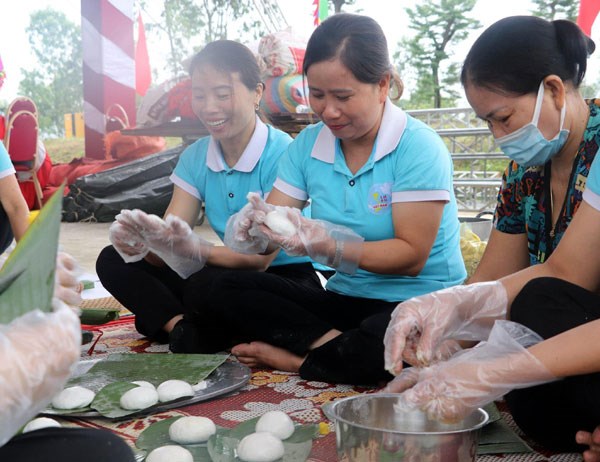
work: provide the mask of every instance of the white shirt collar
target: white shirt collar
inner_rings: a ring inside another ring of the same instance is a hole
[[[377,161],[393,151],[399,143],[407,123],[407,115],[403,110],[395,105],[388,99],[385,103],[380,127],[376,138],[374,155],[373,160]],[[323,126],[317,137],[310,156],[333,165],[335,157],[336,137],[326,125]]]
[[[238,161],[232,169],[242,172],[251,172],[258,162],[266,146],[268,138],[268,127],[256,116],[256,122],[255,129],[249,142]],[[206,165],[214,172],[219,172],[227,169],[219,144],[215,141],[213,137],[210,137],[207,153]]]

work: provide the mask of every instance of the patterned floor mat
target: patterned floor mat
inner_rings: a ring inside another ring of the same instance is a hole
[[[115,422],[103,418],[81,419],[61,419],[66,426],[72,426],[94,428],[106,428],[120,435],[133,446],[138,435],[151,424],[160,420],[180,415],[199,415],[209,417],[218,425],[225,427],[232,427],[240,422],[260,415],[268,410],[279,409],[287,413],[298,423],[311,423],[328,422],[322,412],[320,407],[323,403],[343,397],[376,391],[372,389],[302,380],[297,374],[258,369],[253,371],[252,377],[249,383],[239,391],[223,397],[137,419]],[[82,347],[82,359],[98,358],[111,353],[164,353],[168,351],[167,345],[153,343],[138,334],[134,329],[132,316],[125,316],[120,320],[95,329],[92,349],[90,344]],[[543,451],[528,440],[528,442],[537,452],[526,454],[507,454],[478,456],[477,462],[577,462],[581,460],[581,454],[553,454]],[[316,440],[311,453],[310,462],[332,462],[336,460],[335,433],[330,433]],[[520,436],[526,439],[515,425],[510,415],[500,402],[499,408],[504,419]]]

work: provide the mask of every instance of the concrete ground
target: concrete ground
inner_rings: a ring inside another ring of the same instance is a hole
[[[95,265],[96,259],[100,251],[106,246],[110,244],[108,237],[108,231],[111,223],[67,223],[63,222],[61,225],[59,240],[61,250],[66,252],[73,256],[79,263],[84,271],[90,273],[95,273]],[[219,238],[205,220],[204,225],[195,227],[195,232],[205,239],[216,244],[222,243]]]

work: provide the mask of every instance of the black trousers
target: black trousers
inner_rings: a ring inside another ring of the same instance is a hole
[[[378,384],[389,380],[393,377],[384,370],[384,352],[383,339],[391,314],[397,303],[347,296],[324,290],[321,285],[312,287],[300,286],[285,279],[270,277],[256,273],[227,273],[216,279],[213,284],[210,307],[217,311],[214,315],[230,328],[232,335],[238,343],[259,340],[285,349],[297,355],[307,357],[300,369],[300,376],[307,380],[365,385]],[[332,329],[343,331],[341,335],[318,348],[309,351],[310,344]]]
[[[134,456],[132,451],[124,440],[106,430],[92,429],[58,428],[45,428],[16,436],[0,448],[0,461],[7,462],[109,462],[134,462]]]
[[[580,452],[586,448],[575,443],[575,435],[578,430],[592,431],[600,422],[600,373],[570,377],[556,382],[511,392],[505,398],[515,421],[524,432],[533,439],[549,449],[557,451],[575,451]],[[600,318],[600,296],[568,282],[553,278],[539,278],[529,282],[514,300],[511,309],[511,319],[530,328],[546,339],[586,323]],[[599,339],[582,339],[582,341],[595,342]]]
[[[14,237],[12,231],[11,225],[8,217],[2,205],[0,205],[0,254],[2,254],[9,246],[12,242]]]
[[[311,263],[306,263],[271,267],[265,272],[261,272],[208,266],[184,280],[167,266],[157,267],[143,260],[135,263],[126,263],[111,245],[101,251],[96,263],[96,271],[104,287],[122,304],[136,315],[135,325],[138,332],[160,342],[168,342],[168,335],[161,329],[169,320],[178,315],[183,315],[186,320],[197,321],[205,352],[215,352],[231,346],[231,333],[227,325],[222,322],[217,310],[208,310],[207,305],[222,298],[227,298],[227,293],[215,292],[219,295],[210,299],[206,295],[213,292],[213,282],[223,276],[231,273],[242,280],[247,274],[259,279],[266,278],[287,286],[296,291],[320,289],[321,285]],[[214,312],[216,319],[210,317]]]
[[[103,286],[124,306],[135,314],[135,325],[138,332],[160,342],[166,342],[169,336],[161,329],[169,320],[178,315],[185,313],[183,302],[183,290],[186,282],[167,266],[159,267],[150,264],[143,260],[135,263],[125,263],[121,257],[111,245],[103,249],[96,260],[96,271]]]

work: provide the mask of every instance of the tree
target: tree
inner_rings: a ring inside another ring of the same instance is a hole
[[[579,2],[572,0],[531,0],[535,7],[531,12],[534,15],[548,20],[563,19],[567,19],[572,21],[576,21],[578,13]]]
[[[211,41],[230,38],[234,40],[244,41],[257,38],[273,27],[273,20],[282,15],[275,0],[164,0],[161,14],[162,22],[148,23],[147,28],[149,33],[166,35],[170,48],[168,63],[172,74],[176,75],[186,70],[183,66],[183,61]],[[142,8],[146,8],[147,2],[142,2]]]
[[[408,78],[412,72],[416,81],[416,86],[407,105],[412,108],[423,107],[440,108],[444,106],[453,105],[459,94],[453,88],[459,80],[459,65],[449,61],[451,57],[450,48],[466,38],[471,30],[481,27],[479,21],[467,17],[477,0],[426,0],[421,4],[406,9],[410,22],[408,27],[416,33],[413,37],[400,40],[400,50],[394,57],[401,74]]]
[[[335,15],[336,14],[342,12],[342,9],[344,5],[354,5],[356,1],[357,0],[330,0],[330,5],[334,6],[333,10]]]
[[[81,112],[83,104],[82,59],[81,33],[79,26],[69,21],[63,13],[48,8],[31,13],[29,24],[26,31],[37,62],[35,69],[23,71],[23,78],[19,86],[20,93],[33,99],[38,107],[40,130],[47,135],[63,136],[64,132],[64,113]]]

